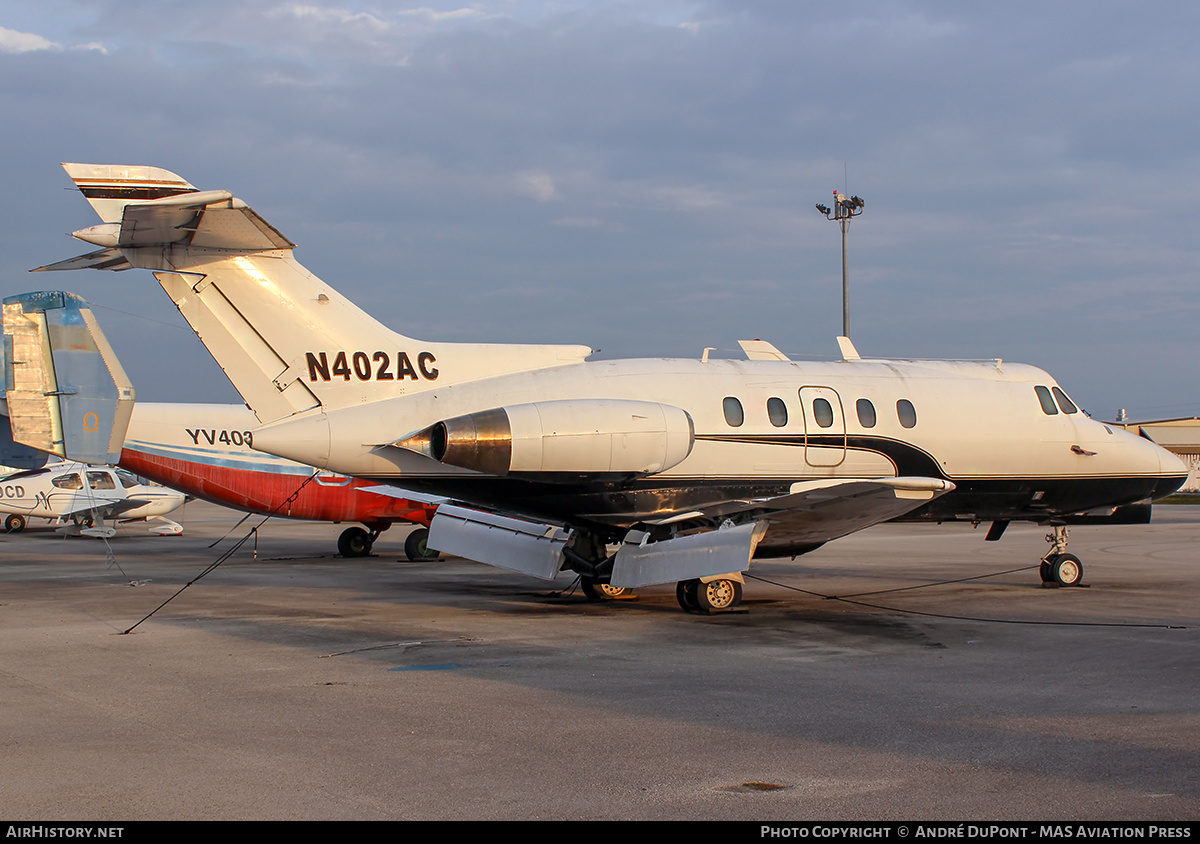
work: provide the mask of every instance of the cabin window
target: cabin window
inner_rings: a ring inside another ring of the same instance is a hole
[[[1059,411],[1056,405],[1049,389],[1044,386],[1039,385],[1034,388],[1044,413],[1048,415],[1057,415]]]
[[[877,420],[876,411],[872,402],[868,399],[862,398],[857,401],[856,406],[857,414],[860,425],[865,428],[871,428],[875,427]]]
[[[141,483],[138,478],[125,471],[118,471],[117,474],[119,480],[122,486],[127,489],[132,489]]]
[[[813,400],[813,407],[814,419],[819,427],[828,428],[833,425],[834,415],[832,407],[830,403],[827,399],[818,397]]]
[[[910,400],[902,399],[896,402],[897,415],[900,423],[904,428],[913,428],[918,423],[914,406]]]
[[[784,427],[788,421],[788,412],[784,401],[777,397],[768,398],[767,407],[768,416],[771,423],[776,427]]]
[[[740,400],[735,397],[726,397],[723,401],[723,409],[726,422],[731,427],[740,427],[744,422],[744,411]]]
[[[1065,414],[1073,414],[1078,412],[1078,408],[1066,395],[1060,388],[1056,386],[1052,390],[1054,396],[1057,400],[1058,405]]]
[[[109,473],[100,471],[89,471],[87,474],[88,485],[94,490],[111,490],[116,489],[116,485],[112,477]]]
[[[58,488],[72,490],[80,490],[83,488],[82,477],[78,474],[74,473],[56,477],[51,480],[52,485]]]

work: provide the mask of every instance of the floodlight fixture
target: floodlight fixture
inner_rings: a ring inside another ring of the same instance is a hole
[[[815,208],[828,219],[839,222],[842,234],[842,271],[843,313],[842,336],[849,337],[848,247],[848,231],[850,220],[854,217],[861,215],[866,202],[859,196],[847,197],[844,192],[834,190],[834,202],[832,208],[818,203]]]

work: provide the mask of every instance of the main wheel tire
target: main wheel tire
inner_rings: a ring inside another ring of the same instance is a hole
[[[698,602],[697,593],[700,582],[698,579],[678,581],[676,591],[677,601],[682,609],[686,612],[699,612],[701,608]]]
[[[23,531],[26,525],[26,518],[18,514],[8,514],[4,520],[4,528],[6,532],[15,533]]]
[[[411,532],[405,540],[405,553],[408,559],[413,562],[424,561],[433,561],[439,559],[439,552],[428,547],[429,530],[422,527]]]
[[[615,587],[608,583],[598,582],[595,578],[581,575],[580,583],[582,591],[589,601],[603,601],[623,598],[632,596],[631,590],[624,587]]]
[[[373,543],[369,533],[364,529],[357,527],[351,527],[342,532],[337,543],[339,553],[344,557],[350,558],[367,557],[371,552]]]
[[[1052,567],[1052,563],[1056,556],[1052,556],[1047,560],[1042,561],[1039,567],[1040,580],[1045,584],[1055,583]]]
[[[734,608],[740,603],[742,596],[742,585],[739,581],[730,579],[719,579],[708,582],[700,582],[697,587],[696,596],[698,607],[704,611],[722,611]]]
[[[1065,587],[1077,586],[1081,583],[1083,575],[1083,567],[1080,559],[1073,554],[1065,553],[1056,556],[1051,564],[1053,580],[1059,585]]]

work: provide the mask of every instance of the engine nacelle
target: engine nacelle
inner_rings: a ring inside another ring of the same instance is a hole
[[[694,423],[682,408],[656,403],[631,400],[586,399],[539,402],[507,406],[441,421],[394,445],[424,454],[445,464],[494,475],[643,476],[664,471],[685,460],[694,445]]]

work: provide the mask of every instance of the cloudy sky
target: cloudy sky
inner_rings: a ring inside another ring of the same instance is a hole
[[[1200,6],[1190,2],[1004,2],[737,0],[521,0],[295,3],[278,0],[7,0],[0,9],[0,270],[0,293],[71,289],[92,302],[144,400],[236,400],[236,395],[147,272],[28,274],[28,269],[91,250],[66,234],[98,221],[57,164],[62,161],[159,165],[204,189],[230,189],[297,243],[298,260],[395,329],[426,339],[587,343],[610,356],[699,356],[705,346],[734,349],[739,338],[765,338],[796,358],[834,358],[841,321],[839,231],[813,208],[843,186],[867,200],[851,230],[851,336],[866,356],[1014,359],[1046,367],[1094,415],[1110,418],[1124,406],[1135,419],[1200,414],[1200,50]]]

